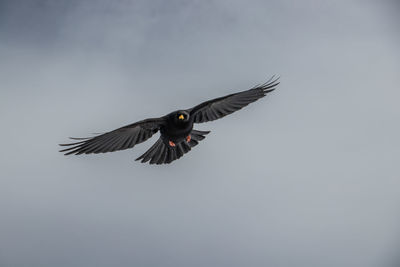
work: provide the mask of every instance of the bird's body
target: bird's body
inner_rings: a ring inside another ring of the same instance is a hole
[[[167,122],[166,125],[161,126],[160,129],[161,138],[167,142],[171,141],[175,143],[178,143],[184,140],[188,135],[189,137],[191,130],[192,132],[194,121],[186,111],[179,110],[181,111],[176,111],[169,114],[166,117]],[[180,120],[178,117],[181,115],[185,116],[186,119]]]
[[[160,137],[153,146],[137,159],[146,162],[150,161],[150,164],[162,164],[169,163],[179,158],[188,152],[202,140],[209,131],[200,131],[192,129],[195,123],[201,123],[218,119],[234,112],[263,97],[268,93],[274,90],[279,83],[276,79],[271,78],[268,82],[245,91],[210,100],[202,103],[190,109],[176,111],[162,117],[143,120],[91,138],[70,138],[78,141],[78,142],[60,145],[69,147],[62,150],[66,155],[73,154],[83,154],[111,152],[131,148],[137,144],[145,141],[158,131],[160,131]]]

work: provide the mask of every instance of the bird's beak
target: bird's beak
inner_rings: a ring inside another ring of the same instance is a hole
[[[181,120],[184,120],[184,115],[181,114],[178,118]]]

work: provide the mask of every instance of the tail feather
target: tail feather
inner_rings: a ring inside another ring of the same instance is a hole
[[[191,134],[191,138],[190,142],[183,141],[175,145],[175,147],[172,147],[164,142],[161,137],[142,155],[135,160],[141,160],[142,164],[150,161],[149,164],[168,164],[175,160],[179,159],[185,154],[190,151],[192,147],[196,146],[199,142],[205,138],[209,131],[202,131],[192,130]]]
[[[154,153],[156,154],[151,158],[150,163],[151,164],[157,164],[160,160],[161,162],[161,156],[162,158],[164,151],[165,153],[165,146],[161,145],[161,146],[158,151],[158,153]]]

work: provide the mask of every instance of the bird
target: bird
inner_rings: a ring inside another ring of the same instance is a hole
[[[279,84],[279,78],[274,75],[267,82],[255,86],[247,90],[206,101],[189,109],[178,110],[161,117],[145,119],[93,137],[81,138],[70,137],[74,143],[58,144],[63,147],[67,147],[58,152],[65,152],[65,155],[95,154],[128,149],[151,138],[155,133],[160,132],[160,137],[145,153],[135,160],[145,163],[149,161],[149,164],[168,164],[180,158],[187,153],[210,133],[210,131],[202,131],[193,129],[194,124],[214,121],[241,109],[249,104],[258,100],[276,89]]]

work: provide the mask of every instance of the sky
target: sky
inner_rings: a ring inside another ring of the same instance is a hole
[[[0,120],[1,124],[0,185],[0,267],[172,266],[274,266],[278,267],[329,266],[400,267],[400,171],[399,167],[400,71],[400,4],[396,1],[351,0],[325,1],[308,0],[236,1],[221,0],[191,1],[98,0],[46,1],[0,0]],[[195,129],[212,131],[203,142],[182,158],[169,165],[155,166],[133,161],[157,141],[157,136],[133,149],[112,153],[67,157],[58,152],[58,144],[67,142],[69,136],[84,137],[93,133],[104,132],[147,118],[161,116],[178,109],[189,108],[203,101],[246,89],[265,81],[275,74],[280,75],[281,84],[273,93],[240,111],[215,122],[196,125]]]

